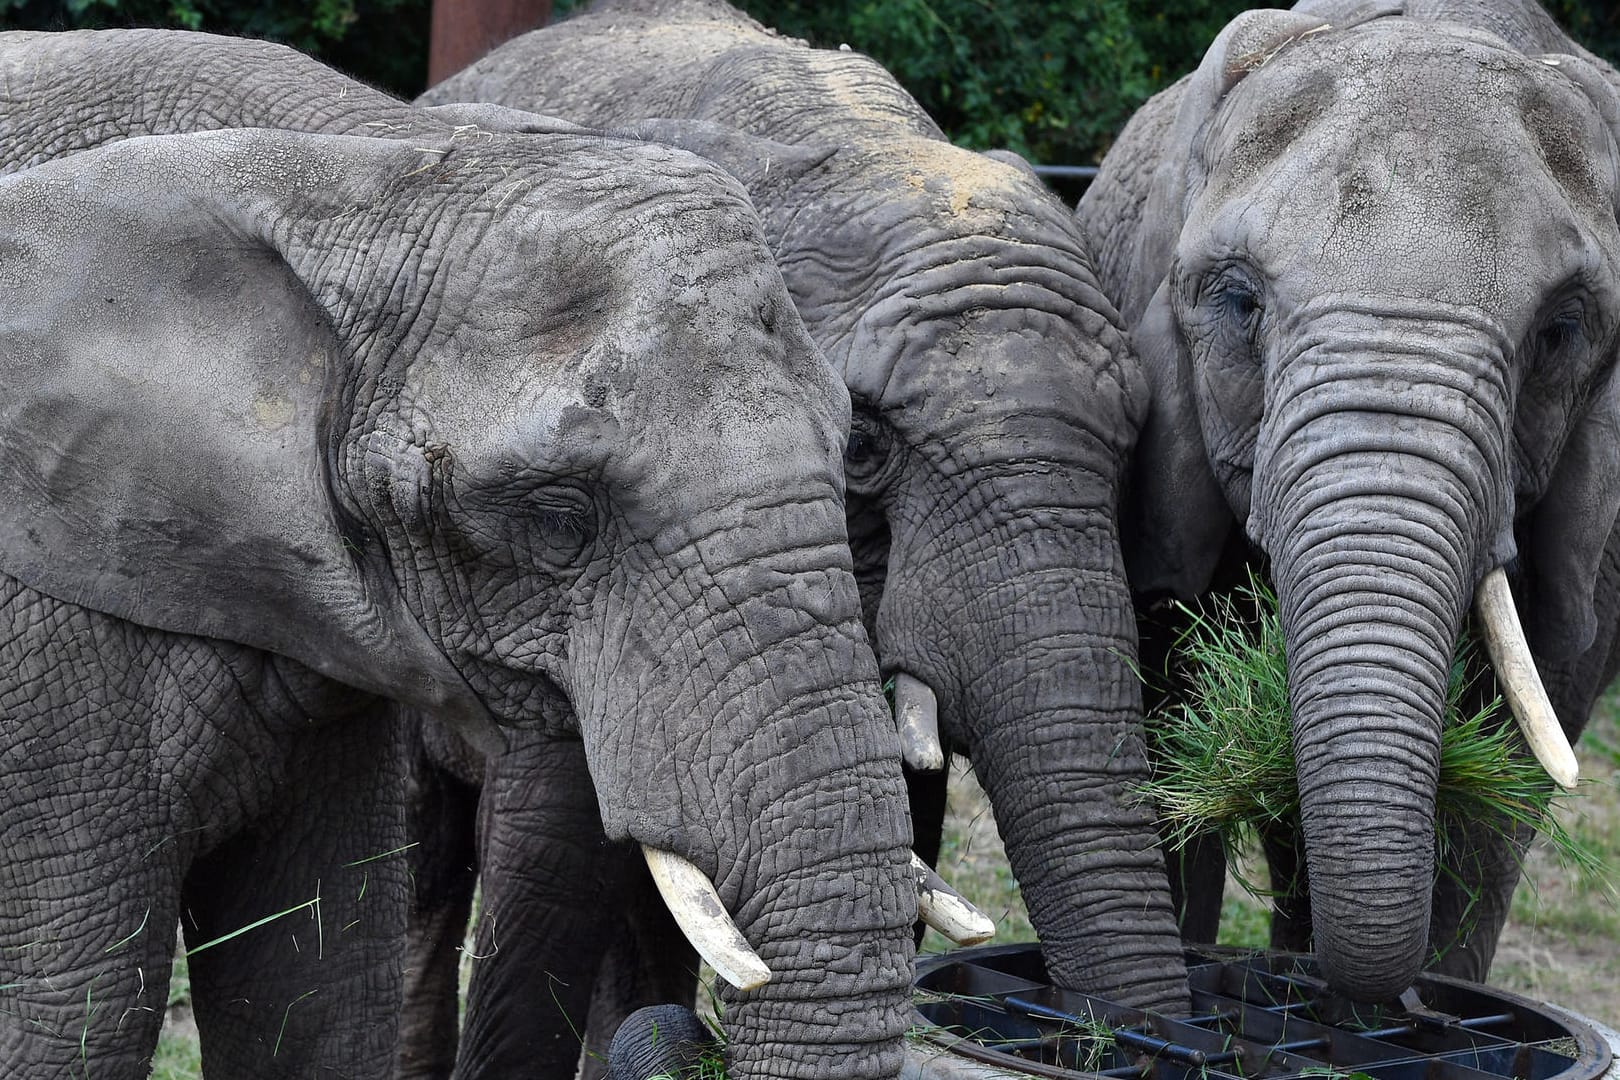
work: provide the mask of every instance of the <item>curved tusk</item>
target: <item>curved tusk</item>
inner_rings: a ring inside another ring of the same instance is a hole
[[[655,883],[677,924],[693,947],[718,975],[739,990],[754,990],[771,981],[771,971],[750,946],[729,915],[708,877],[687,859],[666,851],[642,845],[642,851]]]
[[[1578,762],[1551,705],[1531,655],[1504,571],[1498,567],[1487,574],[1477,590],[1475,602],[1487,649],[1501,688],[1532,752],[1555,782],[1567,790],[1574,790],[1578,779]]]
[[[916,853],[911,854],[911,868],[917,884],[919,919],[959,946],[975,945],[991,939],[996,931],[994,923],[948,885]]]
[[[930,688],[920,680],[902,672],[894,675],[895,714],[901,742],[902,758],[907,767],[917,772],[939,772],[945,768],[945,757],[938,730],[938,709],[936,696]]]

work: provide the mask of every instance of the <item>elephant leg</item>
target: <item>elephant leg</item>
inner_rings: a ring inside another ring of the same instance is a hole
[[[1265,831],[1261,836],[1262,848],[1268,864],[1272,894],[1272,912],[1270,942],[1271,948],[1294,952],[1309,952],[1311,948],[1311,918],[1307,872],[1302,834],[1296,826],[1290,829]]]
[[[1172,900],[1183,939],[1189,943],[1215,943],[1219,926],[1226,871],[1226,859],[1219,838],[1212,834],[1201,834],[1180,848],[1164,847]]]
[[[274,1080],[330,1075],[377,1080],[391,1077],[394,1067],[408,890],[403,791],[403,725],[381,704],[370,712],[285,735],[285,773],[271,805],[242,831],[194,863],[186,882],[184,918],[195,1012],[207,1074]]]
[[[596,795],[589,778],[582,744],[576,740],[514,736],[507,752],[489,762],[480,807],[481,908],[475,937],[474,962],[456,1070],[456,1076],[529,1076],[570,1080],[578,1064],[594,983],[610,935],[619,926],[620,903],[640,857],[632,849],[609,843],[603,834]]]
[[[691,1010],[696,1007],[699,959],[681,933],[645,871],[636,873],[626,888],[625,915],[622,930],[603,957],[592,997],[579,1080],[604,1080],[611,1040],[626,1017],[643,1007],[677,1003]]]
[[[1534,838],[1534,831],[1522,825],[1513,830],[1513,840],[1503,837],[1500,826],[1493,828],[1475,822],[1445,830],[1432,910],[1430,927],[1431,957],[1428,967],[1440,973],[1483,983],[1487,977],[1520,875],[1524,853]]]
[[[408,792],[409,833],[416,846],[411,849],[412,901],[408,925],[398,1079],[403,1080],[439,1080],[450,1075],[454,1065],[459,1032],[459,947],[467,934],[477,877],[477,818],[479,791],[434,765],[423,755],[417,755]]]
[[[153,704],[154,691],[186,670],[205,688],[219,669],[184,643],[43,597],[0,575],[0,675],[0,883],[0,1061],[7,1076],[133,1079],[147,1076],[162,1024],[180,903],[182,872],[208,822],[227,826],[231,808],[209,801],[197,777],[212,777],[222,754],[208,719],[223,699],[202,689],[164,709]]]
[[[170,830],[130,822],[158,821],[147,798],[114,799],[81,777],[65,783],[29,787],[27,799],[17,799],[13,783],[0,810],[0,834],[5,835],[5,858],[0,861],[0,1040],[0,1057],[7,1075],[133,1079],[147,1076],[163,1022],[179,906],[180,874],[162,848]],[[69,746],[88,746],[70,737]]]

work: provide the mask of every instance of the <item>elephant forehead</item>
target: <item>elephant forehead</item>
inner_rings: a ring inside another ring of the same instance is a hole
[[[812,478],[825,498],[835,489],[849,415],[848,395],[795,320],[785,319],[770,327],[751,310],[748,318],[725,318],[710,308],[692,309],[693,318],[683,320],[679,304],[654,310],[648,297],[601,321],[596,332],[567,355],[546,355],[542,341],[530,347],[456,354],[446,362],[417,364],[399,407],[423,429],[416,438],[446,446],[467,482],[500,484],[506,477],[524,473],[595,478],[618,504],[666,516],[701,499],[720,499],[758,489],[761,477]]]
[[[1240,235],[1240,243],[1278,275],[1326,286],[1361,280],[1383,291],[1495,308],[1575,271],[1612,273],[1615,253],[1610,142],[1588,98],[1549,67],[1491,45],[1396,19],[1387,27],[1304,49],[1255,74],[1212,133],[1206,148],[1211,180],[1190,221],[1195,227]],[[1279,139],[1277,118],[1263,113],[1273,100],[1286,112],[1308,101],[1308,116],[1292,115],[1286,136]]]
[[[450,245],[417,292],[429,298],[415,349],[408,354],[404,396],[414,411],[431,415],[435,427],[475,439],[486,428],[551,432],[567,404],[599,412],[628,433],[714,419],[718,413],[797,413],[837,424],[847,396],[800,322],[753,213],[730,182],[718,189],[676,184],[609,214],[595,201],[535,199],[504,211],[502,219],[482,224],[475,243]]]
[[[1219,194],[1229,187],[1240,187],[1278,159],[1292,153],[1296,141],[1374,142],[1398,131],[1420,134],[1435,145],[1435,154],[1453,154],[1476,171],[1488,170],[1505,147],[1522,147],[1526,127],[1553,121],[1563,142],[1602,146],[1601,122],[1589,100],[1546,63],[1515,53],[1490,35],[1460,27],[1389,18],[1348,32],[1310,36],[1262,65],[1239,83],[1224,103],[1200,149],[1209,171],[1209,186]]]

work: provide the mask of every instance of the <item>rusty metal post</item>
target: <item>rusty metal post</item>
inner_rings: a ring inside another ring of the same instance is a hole
[[[432,8],[428,84],[432,85],[455,73],[509,39],[544,24],[551,12],[552,0],[433,0]]]

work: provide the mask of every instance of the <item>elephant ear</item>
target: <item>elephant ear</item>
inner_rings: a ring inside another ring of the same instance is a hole
[[[223,639],[285,655],[339,681],[433,710],[483,747],[500,745],[483,706],[406,608],[382,552],[347,522],[332,496],[328,449],[351,422],[337,407],[351,378],[350,358],[329,317],[267,236],[287,234],[278,194],[289,187],[328,188],[343,183],[384,187],[424,157],[403,143],[264,132],[222,132],[129,140],[0,179],[0,368],[7,391],[0,399],[0,571],[48,596],[162,631]],[[373,171],[344,155],[303,153],[309,146],[385,146]]]
[[[1532,511],[1527,540],[1529,569],[1537,584],[1537,598],[1530,615],[1532,637],[1539,653],[1549,656],[1575,656],[1591,646],[1597,633],[1594,592],[1604,555],[1620,513],[1620,373],[1612,371],[1571,433],[1544,495]],[[1620,98],[1611,77],[1584,58],[1560,54],[1535,57],[1571,80],[1589,96],[1613,138],[1609,153],[1617,159],[1611,170],[1620,175]],[[1618,183],[1614,195],[1617,227],[1620,227],[1620,187]]]
[[[1192,389],[1190,360],[1168,299],[1169,283],[1162,283],[1132,335],[1150,386],[1150,406],[1131,462],[1129,510],[1122,525],[1127,574],[1133,590],[1141,594],[1168,593],[1187,601],[1207,590],[1234,518],[1209,466]]]
[[[785,190],[819,167],[838,151],[833,146],[805,146],[781,143],[709,121],[655,118],[612,129],[609,133],[666,145],[686,150],[715,163],[736,178],[757,201],[761,192]]]
[[[1285,10],[1265,9],[1244,12],[1232,20],[1215,39],[1196,71],[1182,87],[1175,117],[1164,141],[1144,212],[1125,294],[1119,307],[1128,324],[1135,324],[1167,274],[1191,204],[1202,189],[1208,171],[1200,151],[1206,131],[1227,94],[1248,75],[1300,38],[1332,28],[1320,19]]]
[[[1184,87],[1154,174],[1121,307],[1150,382],[1152,398],[1148,417],[1140,434],[1132,469],[1132,504],[1126,527],[1136,534],[1129,539],[1127,565],[1133,589],[1141,593],[1168,592],[1187,599],[1208,587],[1234,516],[1209,466],[1197,413],[1191,360],[1175,319],[1170,296],[1172,259],[1191,204],[1203,187],[1207,170],[1199,150],[1208,126],[1228,93],[1245,77],[1300,37],[1329,28],[1319,19],[1281,10],[1256,10],[1239,15],[1220,34]]]
[[[1528,563],[1536,584],[1536,600],[1530,611],[1531,635],[1538,653],[1548,656],[1576,656],[1591,646],[1597,631],[1594,594],[1601,564],[1620,512],[1620,379],[1612,374],[1583,419],[1571,433],[1545,494],[1533,510],[1528,531]]]

